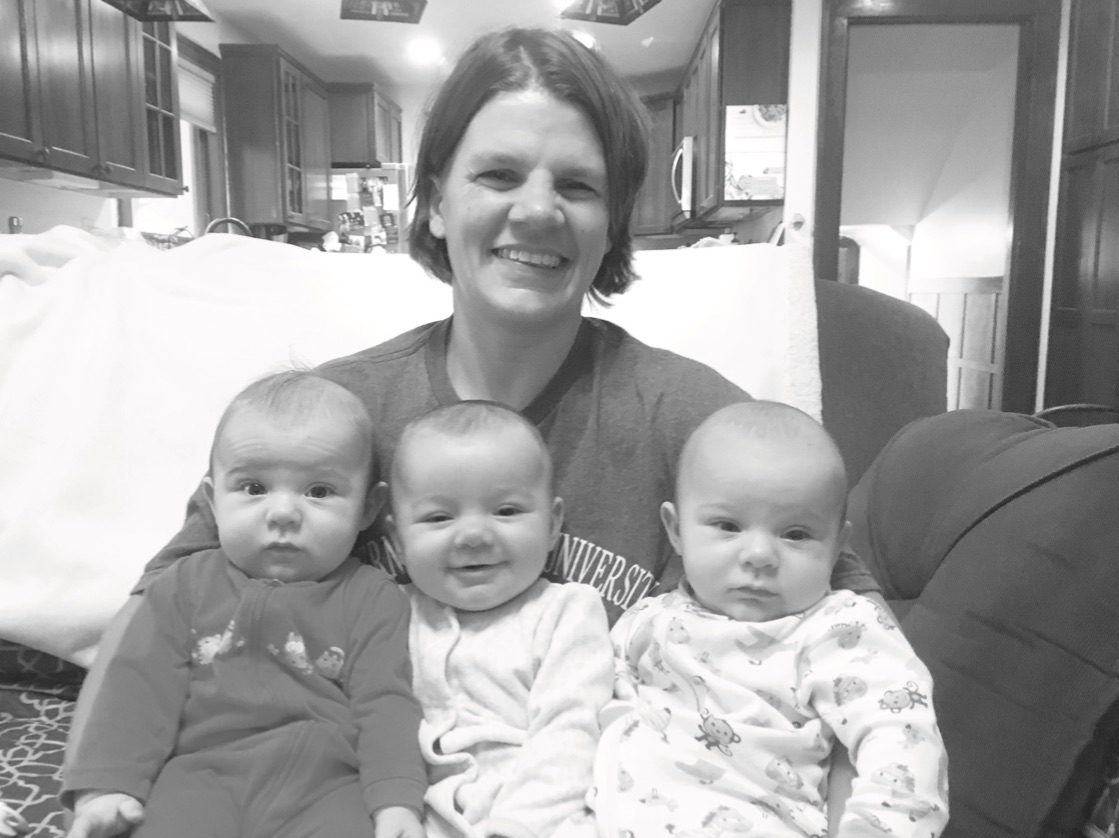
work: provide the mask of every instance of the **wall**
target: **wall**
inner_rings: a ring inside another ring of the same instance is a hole
[[[7,218],[14,215],[23,218],[23,233],[39,233],[61,224],[87,229],[114,227],[117,223],[117,207],[115,199],[107,199],[99,196],[17,181],[0,179],[0,221],[2,232],[7,232]]]

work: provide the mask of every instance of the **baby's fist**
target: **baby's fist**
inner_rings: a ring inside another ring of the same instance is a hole
[[[398,806],[393,806],[380,809],[374,814],[375,832],[376,838],[425,838],[425,833],[419,818],[415,812],[409,808]]]
[[[125,832],[141,822],[143,818],[143,806],[136,798],[120,793],[107,793],[87,792],[78,796],[75,806],[75,816],[67,838],[111,838]]]

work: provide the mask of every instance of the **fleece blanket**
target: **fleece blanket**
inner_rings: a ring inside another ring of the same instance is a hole
[[[451,311],[450,288],[425,275],[407,256],[327,254],[235,235],[213,234],[166,252],[135,241],[107,243],[70,227],[38,235],[0,237],[0,636],[88,666],[103,628],[125,599],[147,560],[180,527],[186,500],[202,476],[216,419],[230,397],[253,378],[294,364],[311,365],[375,344],[415,325],[444,317]],[[615,320],[641,340],[705,361],[756,396],[783,400],[821,415],[814,289],[807,257],[769,244],[638,253],[639,282],[611,307],[589,307],[587,313]]]

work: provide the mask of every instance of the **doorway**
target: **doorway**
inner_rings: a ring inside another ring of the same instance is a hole
[[[948,407],[976,407],[1032,412],[1035,400],[1044,277],[1045,233],[1061,4],[1046,0],[903,0],[871,4],[858,0],[833,0],[825,5],[817,176],[815,254],[817,277],[840,280],[840,243],[860,242],[859,264],[864,283],[919,305],[934,314],[950,335]]]

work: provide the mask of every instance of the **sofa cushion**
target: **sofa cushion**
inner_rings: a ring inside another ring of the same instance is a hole
[[[850,509],[857,550],[864,556],[889,597],[912,600],[901,626],[935,678],[934,701],[950,757],[951,821],[946,836],[1020,836],[1073,834],[1102,771],[1102,760],[1116,721],[1113,709],[1119,699],[1119,574],[1119,426],[1053,429],[1030,417],[986,411],[956,411],[913,423],[893,438],[852,492]]]

